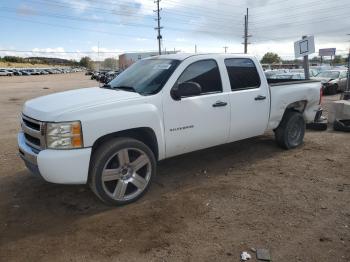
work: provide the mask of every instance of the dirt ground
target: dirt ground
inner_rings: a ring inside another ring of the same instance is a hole
[[[241,251],[248,251],[253,257],[252,261],[256,261],[252,248],[266,248],[270,250],[273,261],[333,261],[350,261],[350,135],[330,130],[325,132],[307,131],[304,146],[294,150],[284,151],[276,146],[272,133],[259,137],[184,155],[164,161],[159,164],[158,177],[148,193],[136,203],[119,208],[110,208],[101,203],[86,186],[70,186],[49,184],[30,175],[17,155],[16,134],[19,128],[18,117],[25,99],[74,88],[96,86],[96,82],[80,73],[75,74],[20,77],[0,77],[0,144],[0,261],[238,261]],[[334,96],[325,98],[324,104],[338,97]]]

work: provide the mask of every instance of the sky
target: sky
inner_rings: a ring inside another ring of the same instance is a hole
[[[193,53],[196,45],[198,53],[224,52],[224,46],[228,46],[227,53],[243,53],[244,14],[249,7],[248,26],[249,40],[248,53],[261,57],[267,52],[275,52],[285,59],[294,59],[294,41],[300,40],[302,35],[314,35],[316,48],[337,48],[337,54],[345,56],[350,48],[350,1],[344,0],[323,1],[319,0],[208,0],[161,0],[161,5],[162,49]],[[56,57],[79,60],[83,56],[89,56],[94,60],[102,60],[107,57],[118,57],[119,53],[130,52],[154,51],[158,49],[156,26],[156,4],[152,0],[12,0],[0,0],[0,22],[1,26],[0,55],[37,56]]]

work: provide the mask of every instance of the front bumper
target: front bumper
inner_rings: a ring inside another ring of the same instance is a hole
[[[85,184],[87,183],[89,167],[91,152],[91,148],[76,149],[68,150],[56,150],[48,149],[40,151],[35,151],[25,143],[24,135],[21,131],[18,135],[19,156],[24,160],[27,167],[32,173],[40,176],[45,180],[49,182],[61,184]]]

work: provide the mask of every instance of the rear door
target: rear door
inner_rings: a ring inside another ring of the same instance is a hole
[[[259,73],[264,74],[261,68],[256,66],[256,62],[249,58],[228,58],[224,60],[231,88],[231,92],[229,93],[231,108],[231,119],[229,139],[231,141],[235,141],[260,135],[264,133],[267,127],[269,117],[270,105],[270,101],[269,88],[267,82],[260,79]]]

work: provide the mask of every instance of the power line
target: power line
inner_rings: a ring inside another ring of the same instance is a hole
[[[4,52],[23,53],[34,53],[53,54],[99,54],[97,53],[104,54],[121,54],[127,52],[133,53],[134,52],[140,52],[140,50],[135,51],[136,50],[131,51],[127,50],[121,51],[99,51],[101,50],[95,51],[53,51],[33,50],[22,50],[4,49],[0,49],[0,52]],[[154,52],[154,50],[141,50],[143,52]]]
[[[82,31],[87,31],[104,34],[111,35],[115,35],[115,32],[101,31],[102,30],[89,29],[85,28],[75,27],[64,25],[53,24],[44,22],[36,21],[27,19],[17,18],[14,19],[13,17],[0,16],[0,18],[8,19],[9,20],[13,21],[13,20],[39,24],[51,26],[55,27],[64,28]],[[134,38],[137,37],[141,37],[142,39],[142,36],[136,35],[131,35],[122,33],[118,33],[118,36],[130,37]]]

